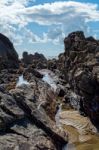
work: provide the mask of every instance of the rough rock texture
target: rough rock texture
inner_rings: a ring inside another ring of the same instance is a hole
[[[31,64],[35,67],[33,68],[42,69],[43,69],[47,67],[47,60],[44,56],[43,54],[35,53],[34,55],[32,54],[28,54],[27,52],[23,52],[23,57],[22,62],[26,65]]]
[[[18,57],[17,53],[14,48],[12,43],[11,42],[7,37],[0,33],[0,70],[3,68],[10,68],[8,67],[12,68],[10,67],[14,68],[18,67]]]
[[[79,96],[80,96],[79,102],[80,106],[80,110],[90,117],[93,122],[98,125],[99,125],[99,41],[98,41],[91,37],[85,38],[84,33],[80,31],[79,31],[69,34],[64,40],[65,49],[65,53],[60,55],[59,57],[58,64],[58,69],[59,67],[60,69],[59,64],[61,65],[61,70],[64,75],[65,80],[66,80],[69,85],[71,90]]]
[[[28,65],[28,66],[25,70],[24,68],[23,74],[26,79],[29,80],[35,76],[35,77],[39,78],[43,78],[43,75],[39,73],[36,69],[34,69],[33,65]]]
[[[2,87],[5,91],[9,91],[10,89],[14,89],[16,85],[16,83],[18,79],[19,74],[17,73],[17,69],[14,69],[11,68],[7,69],[2,69],[0,73],[0,87]]]
[[[31,85],[23,85],[14,89],[11,90],[7,93],[1,89],[0,90],[0,149],[3,150],[55,150],[61,150],[62,148],[66,143],[67,137],[64,136],[64,131],[63,133],[59,131],[56,126],[54,120],[55,113],[56,107],[56,103],[55,98],[56,100],[55,94],[53,93],[48,85],[42,81],[34,78],[30,84]]]

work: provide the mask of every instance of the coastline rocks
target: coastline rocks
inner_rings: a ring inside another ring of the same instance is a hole
[[[3,150],[8,149],[13,150],[20,149],[24,150],[26,149],[31,150],[45,149],[60,150],[67,143],[67,139],[66,135],[64,138],[64,131],[63,133],[57,128],[56,127],[54,120],[55,113],[56,109],[56,97],[55,95],[48,85],[42,81],[34,78],[34,81],[32,78],[32,82],[28,85],[23,85],[14,89],[11,90],[7,93],[2,91],[2,88],[0,91],[0,146]]]
[[[92,140],[93,139],[92,135],[96,135],[94,134],[97,133],[97,130],[90,121],[88,117],[83,117],[85,116],[80,115],[78,111],[71,109],[70,110],[66,110],[60,113],[60,123],[64,125],[65,129],[66,129],[69,136],[69,141],[70,143],[81,142],[86,142],[86,144],[88,140]]]
[[[99,127],[99,100],[98,102],[99,96],[99,54],[98,50],[99,48],[99,41],[98,41],[91,37],[87,38],[85,37],[83,32],[82,31],[78,31],[70,34],[64,40],[65,49],[65,53],[60,55],[58,62],[60,62],[65,65],[62,66],[61,64],[61,71],[64,75],[65,76],[64,79],[69,83],[71,90],[80,96],[80,101],[83,105],[84,109],[84,111],[90,118],[94,123],[96,125]]]
[[[47,67],[47,60],[44,56],[43,54],[35,53],[34,55],[32,54],[28,54],[28,52],[23,52],[23,55],[22,62],[26,65],[32,64],[34,67],[34,68],[39,69],[43,69]]]
[[[40,73],[35,69],[34,69],[33,65],[27,65],[29,66],[25,69],[24,69],[23,73],[24,77],[28,80],[31,80],[32,77],[35,77],[41,79],[43,78],[43,75]]]
[[[14,48],[12,43],[11,42],[7,37],[0,33],[0,70],[6,68],[18,68],[19,64],[18,59],[18,55]]]
[[[54,92],[58,97],[64,97],[64,96],[66,93],[66,88],[64,87],[63,80],[60,79],[58,70],[53,70],[56,72],[54,73],[53,71],[46,69],[40,69],[42,70],[38,70],[40,74],[41,73],[43,76],[42,80],[47,83],[48,83],[48,84]]]
[[[96,129],[92,124],[88,118],[80,115],[78,111],[72,110],[66,110],[68,111],[64,111],[60,114],[61,122],[64,122],[62,123],[73,127],[77,129],[79,133],[79,134],[84,135],[86,135],[90,133],[97,133],[97,130]]]
[[[19,75],[17,72],[17,69],[2,69],[0,73],[0,86],[4,87],[5,92],[6,91],[9,91],[10,89],[14,89],[16,85],[17,80]]]
[[[52,71],[55,71],[53,70],[57,69],[57,60],[55,59],[51,59],[53,60],[48,60],[47,65],[48,69]]]

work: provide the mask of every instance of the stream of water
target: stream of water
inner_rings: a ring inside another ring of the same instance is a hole
[[[41,70],[40,69],[40,74],[41,72],[44,76],[42,80],[49,84],[54,91],[55,92],[57,88],[57,86],[55,80],[57,81],[58,80],[53,72],[49,70],[45,69]]]
[[[17,83],[16,86],[17,87],[22,86],[20,85],[24,84],[28,85],[30,83],[28,81],[24,79],[23,75],[20,75]]]

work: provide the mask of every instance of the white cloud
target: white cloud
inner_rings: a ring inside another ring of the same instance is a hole
[[[43,40],[44,42],[49,41],[53,41],[54,44],[60,44],[61,43],[62,45],[63,41],[63,40],[65,36],[64,32],[62,28],[63,27],[58,26],[60,27],[53,28],[48,31],[48,32],[43,34]]]
[[[65,34],[75,30],[82,30],[86,32],[86,33],[90,32],[91,28],[89,27],[88,26],[88,22],[93,21],[91,22],[99,21],[99,13],[98,6],[97,4],[89,3],[84,3],[72,1],[62,1],[50,3],[46,3],[42,5],[35,5],[34,7],[33,2],[36,0],[0,0],[0,32],[5,33],[14,41],[20,44],[21,44],[23,39],[27,38],[29,43],[30,42],[42,42],[51,41],[51,40],[56,43],[60,42],[60,41],[65,35]],[[27,29],[27,25],[30,23],[37,23],[40,25],[48,26],[50,29],[50,26],[55,25],[56,25],[56,28],[52,30],[52,29],[47,32],[49,33],[42,33],[42,38],[32,32],[31,30]],[[33,4],[29,5],[30,1]],[[20,33],[21,31],[25,32],[21,34]]]
[[[83,3],[71,1],[66,1],[68,2],[60,2],[48,3],[43,5],[39,5],[27,8],[23,11],[24,15],[27,14],[28,16],[26,17],[29,17],[35,21],[33,22],[36,22],[42,25],[43,25],[47,24],[45,25],[58,24],[56,23],[61,24],[65,22],[63,21],[69,21],[67,20],[73,19],[79,17],[80,17],[86,21],[99,21],[99,10],[97,10],[98,6],[95,4],[87,3]]]
[[[19,3],[24,5],[28,5],[28,3],[37,1],[35,0],[0,0],[0,5],[3,5],[10,6],[14,3],[19,2]]]

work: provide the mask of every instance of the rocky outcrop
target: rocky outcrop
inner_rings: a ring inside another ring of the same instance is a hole
[[[23,52],[23,57],[22,62],[26,65],[32,64],[34,67],[35,68],[39,69],[43,69],[47,67],[47,60],[44,56],[43,54],[35,53],[34,55],[32,54],[28,54],[27,52]]]
[[[32,65],[27,65],[29,66],[25,69],[24,69],[23,73],[24,77],[28,80],[30,80],[34,77],[42,79],[43,77],[43,75],[41,74],[35,69],[34,68]]]
[[[65,134],[65,133],[59,130],[56,126],[54,120],[56,108],[56,97],[55,95],[48,85],[42,81],[34,78],[29,85],[23,85],[14,89],[13,89],[6,93],[1,87],[0,90],[0,146],[1,150],[9,149],[10,150],[17,150],[15,149],[28,150],[40,150],[38,149],[47,150],[45,149],[54,150],[61,150],[63,146],[67,143],[67,137],[63,135]]]
[[[14,48],[12,43],[11,42],[7,37],[0,33],[0,70],[4,68],[17,68],[18,66],[18,55]]]
[[[57,122],[55,125],[55,118],[57,114],[61,111],[61,107],[67,110],[63,113],[68,118],[70,127],[73,123],[74,128],[81,129],[83,133],[88,127],[88,132],[91,132],[90,128],[87,121],[87,115],[90,119],[96,126],[99,130],[99,41],[98,41],[91,37],[86,38],[83,32],[78,31],[70,34],[64,39],[65,51],[64,53],[59,55],[58,59],[47,60],[42,54],[35,53],[34,55],[30,55],[26,52],[23,53],[23,58],[20,62],[20,69],[12,69],[7,67],[13,67],[13,63],[18,62],[17,54],[15,55],[17,59],[14,59],[12,52],[10,56],[10,51],[13,46],[8,39],[4,38],[0,44],[3,45],[3,41],[5,41],[6,46],[9,50],[0,51],[1,56],[4,57],[4,62],[0,61],[2,69],[0,73],[0,146],[1,150],[9,149],[10,150],[26,150],[42,150],[62,150],[64,146],[67,142],[67,133],[64,132],[64,128],[57,126]],[[16,86],[18,79],[23,74],[25,81],[28,81],[28,84],[25,84]],[[65,121],[62,113],[61,119],[62,123],[68,123],[67,119]],[[53,71],[53,72],[47,70],[46,71],[40,69],[47,68]],[[4,65],[8,62],[8,66]],[[82,116],[79,115],[78,108],[80,113]],[[77,110],[73,111],[73,108]],[[59,104],[62,103],[62,105]]]
[[[63,72],[64,76],[65,79],[70,86],[71,90],[75,93],[80,96],[79,102],[80,108],[81,112],[82,111],[91,118],[91,119],[95,124],[99,125],[99,41],[98,41],[91,37],[86,38],[84,35],[84,33],[80,31],[79,31],[69,34],[64,40],[65,49],[65,53],[60,55],[59,58],[58,65],[61,61],[61,71]]]
[[[2,69],[0,73],[0,87],[4,88],[5,91],[9,91],[10,89],[14,89],[16,85],[17,79],[18,81],[19,74],[17,73],[17,69],[7,68],[9,69]]]

